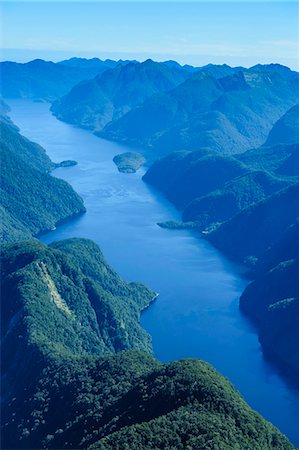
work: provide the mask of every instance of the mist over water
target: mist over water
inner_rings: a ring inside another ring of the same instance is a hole
[[[72,237],[84,237],[92,239],[99,245],[108,261],[120,275],[129,281],[143,281],[159,293],[159,297],[142,315],[142,325],[152,336],[155,355],[163,362],[179,358],[194,357],[208,361],[229,378],[251,406],[272,422],[295,443],[299,446],[299,392],[294,390],[281,379],[274,368],[264,360],[255,330],[238,310],[238,300],[248,281],[242,275],[245,269],[229,261],[207,242],[189,231],[166,230],[158,227],[157,222],[179,219],[179,212],[157,192],[142,182],[143,168],[135,174],[120,174],[112,161],[113,156],[128,150],[128,148],[96,137],[89,132],[58,121],[51,115],[48,104],[21,100],[7,100],[12,109],[10,116],[25,136],[43,146],[54,163],[71,158],[79,162],[77,166],[56,169],[53,175],[67,180],[83,198],[87,209],[86,214],[60,226],[55,230],[41,237],[42,241],[48,243],[57,240]]]

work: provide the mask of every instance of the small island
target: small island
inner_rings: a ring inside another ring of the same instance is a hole
[[[157,225],[162,228],[176,230],[192,229],[196,229],[197,228],[197,224],[194,222],[185,222],[175,221],[169,220],[171,221],[159,222],[158,221]]]
[[[143,155],[137,152],[126,152],[121,154],[117,155],[113,158],[113,161],[116,165],[119,171],[119,172],[126,173],[135,173],[145,162],[146,161]]]
[[[55,168],[62,167],[69,167],[74,166],[78,164],[77,161],[73,160],[65,160],[63,161],[55,164]]]

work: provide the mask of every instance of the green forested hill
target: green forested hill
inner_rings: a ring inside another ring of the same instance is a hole
[[[261,255],[253,271],[255,280],[248,285],[241,297],[240,304],[242,311],[253,319],[259,330],[259,338],[267,355],[274,361],[279,361],[280,365],[296,383],[299,376],[299,349],[298,345],[299,337],[299,223],[297,219],[291,226],[287,228],[281,237]]]
[[[118,65],[90,80],[78,84],[66,95],[52,104],[52,110],[58,118],[77,125],[97,131],[101,130],[109,122],[120,117],[153,95],[170,89],[177,85],[190,76],[190,72],[179,66],[172,67],[148,59],[147,61],[140,63],[133,61],[125,65]]]
[[[144,176],[144,180],[159,188],[173,203],[183,209],[182,213],[183,223],[164,223],[165,227],[180,228],[186,225],[200,231],[218,248],[230,257],[249,264],[254,281],[247,288],[241,298],[240,306],[244,312],[254,320],[258,327],[259,337],[264,350],[280,368],[285,368],[298,381],[294,375],[298,373],[299,361],[298,344],[298,260],[298,225],[296,221],[299,216],[299,149],[297,127],[297,107],[294,107],[275,124],[266,143],[261,147],[255,148],[234,156],[221,156],[206,148],[196,151],[173,152],[152,165]]]
[[[247,173],[235,178],[231,181],[226,183],[223,187],[206,195],[191,201],[184,210],[183,215],[183,220],[187,222],[191,221],[196,223],[196,225],[199,229],[204,230],[212,226],[216,226],[219,224],[228,220],[236,214],[248,207],[264,199],[268,196],[286,187],[290,184],[289,180],[280,178],[263,171],[250,171]]]
[[[194,222],[194,226],[202,231],[208,228],[218,226],[247,208],[265,199],[275,193],[297,182],[299,173],[299,143],[295,144],[283,144],[272,146],[265,146],[247,151],[239,155],[229,156],[220,155],[206,148],[191,152],[186,151],[174,152],[155,162],[142,178],[162,191],[170,201],[183,210],[182,217],[185,222]]]
[[[299,176],[299,142],[291,144],[279,144],[271,146],[264,146],[254,149],[249,150],[239,155],[235,156],[238,160],[242,162],[254,170],[261,170],[275,173],[276,175],[289,176]]]
[[[162,365],[146,353],[131,350],[115,354],[119,349],[151,349],[149,337],[139,325],[140,309],[150,302],[155,293],[142,285],[123,282],[107,264],[97,246],[88,240],[71,239],[55,243],[49,247],[35,241],[6,245],[2,253],[2,321],[1,325],[3,390],[2,410],[2,448],[47,449],[107,449],[154,450],[158,449],[179,450],[205,448],[242,449],[246,448],[281,449],[293,449],[286,438],[247,405],[227,380],[208,364],[200,361],[185,360]]]
[[[146,148],[148,156],[154,159],[171,151],[186,149],[194,151],[204,147],[209,147],[222,154],[233,154],[242,152],[248,149],[262,145],[275,122],[285,113],[298,102],[298,86],[299,78],[298,73],[279,65],[269,65],[253,66],[249,69],[242,69],[238,72],[219,78],[214,77],[204,71],[197,72],[184,82],[170,90],[153,96],[148,99],[141,105],[119,118],[115,117],[108,123],[100,134],[102,137]],[[73,109],[77,108],[74,103]]]
[[[11,241],[19,239],[25,239],[54,227],[60,221],[85,211],[82,200],[69,184],[62,180],[50,176],[49,171],[54,168],[54,165],[41,147],[22,136],[15,125],[6,117],[0,117],[1,168],[1,206],[0,210],[1,220],[1,241]]]
[[[153,164],[142,179],[163,191],[170,200],[179,207],[186,207],[193,199],[198,198],[211,192],[221,187],[227,182],[248,172],[248,168],[242,163],[232,157],[216,154],[208,150],[202,149],[201,151],[195,152],[174,152]]]
[[[283,236],[288,227],[292,225],[299,216],[299,182],[285,189],[279,191],[259,202],[245,209],[222,224],[208,235],[212,243],[229,255],[235,258],[242,260],[246,258],[258,258],[272,245]]]
[[[275,145],[283,143],[299,143],[299,103],[285,113],[274,125],[267,138],[266,145]]]

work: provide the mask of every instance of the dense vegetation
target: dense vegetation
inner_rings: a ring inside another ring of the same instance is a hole
[[[6,117],[0,117],[1,168],[1,206],[0,210],[1,224],[1,241],[10,241],[29,238],[43,231],[51,229],[60,221],[85,211],[82,201],[69,184],[62,180],[50,176],[49,171],[55,167],[42,147],[28,140],[20,134],[16,126]]]
[[[143,63],[138,63],[133,61],[125,65],[119,65],[99,75],[93,79],[81,83],[76,86],[65,96],[55,102],[52,107],[53,112],[59,119],[98,131],[102,129],[107,123],[120,117],[156,93],[167,90],[172,88],[190,76],[190,72],[180,67],[173,67],[160,63],[153,62],[152,60],[148,60]]]
[[[197,227],[205,230],[229,219],[239,212],[264,199],[273,193],[289,185],[289,181],[281,179],[266,172],[260,171],[252,171],[235,178],[231,181],[226,183],[223,187],[208,194],[194,200],[189,203],[184,210],[183,215],[183,220],[196,222]]]
[[[267,250],[262,256],[254,271],[255,279],[246,289],[242,295],[240,301],[241,310],[254,320],[259,330],[259,336],[266,354],[275,360],[279,360],[280,364],[295,382],[299,377],[299,351],[298,346],[299,334],[299,223],[298,221],[288,228],[280,239]]]
[[[131,450],[266,449],[289,449],[294,448],[284,436],[249,407],[226,379],[205,362],[188,359],[161,365],[152,355],[151,337],[140,327],[140,313],[156,295],[153,291],[139,283],[126,283],[109,267],[98,247],[90,240],[74,239],[57,242],[48,247],[30,238],[41,231],[53,228],[58,221],[84,211],[82,200],[65,181],[51,177],[49,171],[60,165],[52,163],[42,148],[23,137],[7,117],[1,117],[2,170],[0,210],[2,241],[20,241],[3,245],[1,258],[2,432],[2,448],[47,449]],[[7,97],[25,97],[48,100],[65,95],[54,103],[53,110],[59,118],[92,129],[109,138],[143,145],[151,149],[151,155],[167,153],[169,149],[188,149],[173,153],[153,165],[144,178],[162,190],[183,212],[183,222],[163,222],[160,226],[171,228],[194,228],[205,232],[208,239],[231,256],[249,263],[254,280],[242,294],[240,308],[255,321],[265,353],[296,378],[299,373],[299,350],[298,221],[299,211],[298,154],[298,74],[278,65],[258,66],[249,69],[210,65],[200,68],[181,66],[173,61],[158,63],[73,58],[56,64],[39,60],[25,64],[1,63],[3,94]],[[142,160],[134,154],[117,155],[115,161],[121,171],[135,170]],[[7,105],[1,100],[1,115],[8,112]],[[70,159],[59,164],[65,167],[76,163]],[[236,156],[224,156],[253,148]]]
[[[267,198],[256,203],[237,214],[222,224],[208,235],[210,240],[219,248],[229,255],[233,257],[241,260],[258,257],[283,235],[287,228],[293,224],[299,215],[299,182],[287,188],[281,190]]]
[[[266,353],[298,382],[299,353],[298,340],[299,321],[298,306],[298,267],[299,257],[298,253],[286,250],[299,243],[295,233],[287,230],[299,229],[294,226],[299,215],[299,168],[298,119],[298,106],[292,108],[274,124],[264,145],[233,156],[219,155],[207,148],[196,152],[174,152],[153,164],[145,175],[144,180],[154,185],[164,192],[169,199],[182,209],[183,223],[165,223],[159,225],[170,228],[193,228],[198,230],[217,247],[233,258],[249,264],[255,279],[244,292],[240,302],[241,309],[254,320],[258,327],[260,340]]]
[[[207,73],[203,70],[196,72],[184,82],[171,90],[158,93],[147,99],[142,105],[133,109],[120,118],[114,117],[112,121],[106,125],[100,135],[106,138],[148,148],[148,153],[153,159],[158,156],[167,154],[171,151],[185,149],[195,151],[207,146],[223,154],[229,154],[238,153],[254,147],[260,146],[265,140],[273,124],[291,107],[299,102],[298,91],[299,74],[282,66],[276,65],[256,66],[228,75],[223,78],[216,78],[211,75],[211,70]]]
[[[120,349],[143,349],[151,352],[150,340],[139,324],[140,310],[150,302],[155,294],[141,284],[126,283],[108,266],[96,245],[89,240],[71,239],[55,243],[49,247],[35,241],[6,245],[2,254],[2,359],[3,381],[2,448],[53,448],[128,449],[132,450],[165,448],[170,450],[206,448],[230,449],[235,448],[292,449],[292,445],[272,426],[251,409],[229,383],[208,364],[200,361],[186,360],[162,365],[148,354],[131,350],[114,354]]]

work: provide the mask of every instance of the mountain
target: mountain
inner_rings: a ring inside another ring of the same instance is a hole
[[[299,105],[297,104],[285,113],[274,125],[267,138],[266,145],[275,145],[283,143],[289,143],[287,144],[295,143],[299,143]]]
[[[221,187],[227,182],[248,172],[248,168],[240,162],[234,158],[213,153],[208,150],[203,150],[196,152],[175,152],[154,163],[144,175],[143,180],[153,185],[164,192],[168,199],[172,201],[177,207],[185,207],[194,199],[205,195]]]
[[[285,67],[277,65],[256,66],[250,69],[241,69],[219,79],[210,68],[207,74],[204,69],[194,73],[190,78],[171,90],[152,96],[142,104],[128,112],[120,118],[114,117],[100,133],[102,137],[132,145],[144,147],[152,158],[163,155],[176,150],[198,150],[203,147],[208,147],[219,152],[228,154],[241,153],[251,148],[261,146],[265,141],[274,123],[285,113],[299,101],[298,94],[299,74]]]
[[[208,227],[215,226],[230,219],[236,214],[250,206],[264,199],[275,192],[285,188],[291,183],[288,180],[279,178],[263,171],[250,171],[247,173],[235,178],[231,181],[227,182],[224,187],[214,191],[204,196],[197,198],[189,203],[184,210],[182,217],[184,222],[196,222],[197,227],[204,231]]]
[[[90,59],[77,57],[72,57],[72,58],[65,60],[59,61],[59,64],[66,66],[84,70],[88,70],[95,71],[94,76],[95,76],[114,66],[118,64],[118,62],[110,60],[103,61],[98,58],[95,57]]]
[[[46,154],[44,149],[38,145],[30,141],[20,134],[16,126],[6,117],[2,116],[0,120],[0,138],[2,154],[1,159],[1,205],[0,209],[1,223],[1,241],[9,241],[29,238],[43,231],[50,230],[60,221],[84,212],[85,210],[82,200],[68,183],[62,180],[52,177],[49,173],[55,166]]]
[[[162,63],[172,68],[182,69],[190,72],[194,72],[199,70],[199,68],[187,64],[183,65],[179,64],[177,61],[171,60],[167,60]]]
[[[2,401],[2,448],[58,449],[73,448],[110,450],[129,448],[133,450],[177,449],[218,448],[229,449],[234,448],[293,449],[292,444],[276,429],[248,406],[229,382],[207,363],[194,360],[185,360],[162,364],[149,355],[135,349],[144,349],[151,351],[149,338],[139,325],[140,310],[150,303],[154,293],[143,285],[124,282],[107,264],[97,246],[90,241],[82,239],[71,239],[46,246],[36,241],[28,241],[4,246],[1,257],[2,287],[1,303],[2,373],[3,396]],[[131,350],[115,352],[126,348]]]
[[[265,354],[277,363],[284,369],[293,380],[298,380],[299,374],[299,350],[298,346],[299,336],[299,281],[298,277],[299,271],[299,227],[297,222],[289,227],[278,241],[261,257],[256,269],[256,279],[248,285],[240,299],[240,309],[253,320],[258,328],[259,336]]]
[[[208,234],[209,240],[217,247],[232,257],[242,260],[250,258],[258,258],[276,241],[280,239],[288,227],[292,225],[299,216],[299,182],[288,187],[245,209],[220,225],[217,229]]]
[[[217,154],[209,149],[191,152],[174,152],[155,162],[149,169],[143,179],[158,188],[177,206],[182,209],[183,223],[161,223],[168,228],[181,228],[185,226],[201,231],[208,240],[227,255],[249,265],[251,269],[250,275],[253,279],[240,298],[240,308],[257,326],[259,337],[264,353],[281,369],[297,383],[299,374],[298,332],[299,328],[298,284],[299,238],[298,228],[299,206],[299,147],[298,143],[275,143],[271,146],[264,145],[233,156],[225,156]],[[288,141],[287,136],[295,136],[296,121],[289,120],[290,129],[280,133],[280,141]],[[279,121],[274,125],[273,130],[277,128]],[[276,134],[271,130],[269,136]]]
[[[259,148],[248,150],[248,151],[236,156],[237,159],[254,170],[261,170],[271,172],[279,176],[299,176],[299,143],[294,144],[280,144],[272,146],[263,146]]]
[[[299,143],[286,144],[264,145],[236,155],[226,156],[205,147],[198,151],[186,151],[174,152],[156,161],[147,171],[143,179],[162,191],[170,201],[183,210],[182,217],[184,222],[189,223],[202,231],[209,231],[230,219],[243,210],[265,199],[269,196],[297,182],[299,174]],[[288,135],[295,136],[296,121],[289,121],[290,127]],[[278,125],[275,124],[269,136]]]
[[[289,227],[288,227],[281,237],[271,246],[262,254],[257,263],[253,269],[253,273],[255,277],[267,272],[280,263],[284,261],[295,260],[299,260],[299,219],[298,219]]]
[[[50,101],[65,94],[75,85],[83,80],[92,78],[98,74],[109,68],[109,65],[95,58],[91,60],[77,58],[57,63],[37,59],[27,63],[3,62],[0,63],[1,78],[0,83],[0,89],[1,95],[5,98],[29,98]]]
[[[65,96],[55,102],[52,106],[52,110],[57,117],[62,120],[97,131],[101,130],[107,123],[120,117],[141,103],[154,94],[159,92],[168,90],[177,85],[190,76],[189,71],[182,69],[184,68],[170,67],[162,63],[158,63],[151,60],[148,60],[142,63],[132,62],[125,65],[119,65],[109,70],[89,81],[83,82],[76,86]]]

